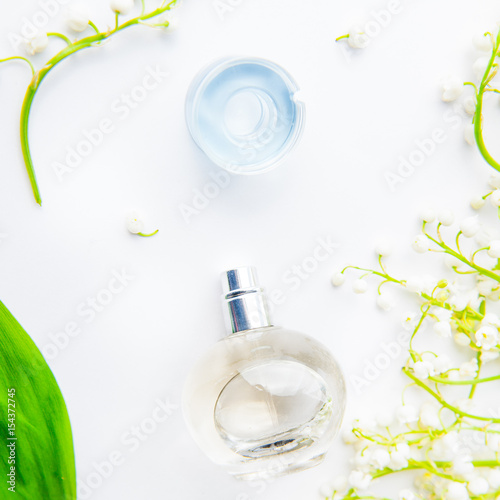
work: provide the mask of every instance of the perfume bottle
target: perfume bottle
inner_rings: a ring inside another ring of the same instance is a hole
[[[326,347],[307,335],[272,325],[263,289],[259,287],[254,268],[244,267],[231,270],[223,274],[223,306],[228,334],[211,348],[194,367],[185,384],[183,398],[183,412],[193,438],[208,457],[234,475],[243,479],[267,478],[302,470],[321,463],[339,428],[345,409],[345,384],[340,368]]]

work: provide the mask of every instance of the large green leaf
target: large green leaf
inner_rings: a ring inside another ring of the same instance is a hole
[[[2,479],[0,483],[0,499],[15,498],[30,500],[76,500],[76,486],[74,454],[71,428],[65,403],[55,378],[40,352],[29,336],[0,300],[0,441],[2,445],[0,451],[0,470]],[[10,486],[6,479],[11,467],[15,467],[15,494],[8,490]],[[15,463],[9,463],[10,453],[9,443],[13,449],[15,443]],[[9,397],[9,391],[15,389],[15,397]],[[13,399],[15,403],[15,414],[13,410]]]

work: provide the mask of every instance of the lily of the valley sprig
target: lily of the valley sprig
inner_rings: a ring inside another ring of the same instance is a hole
[[[410,382],[392,411],[383,411],[374,417],[356,420],[344,435],[346,443],[354,445],[353,471],[346,477],[339,477],[321,489],[321,498],[339,500],[381,499],[416,500],[500,500],[500,399],[490,397],[497,393],[500,380],[500,238],[497,231],[482,225],[477,215],[456,222],[452,211],[446,210],[436,213],[432,210],[425,210],[422,215],[422,233],[416,236],[412,245],[417,253],[431,252],[443,258],[452,275],[439,279],[424,274],[403,279],[392,275],[387,269],[386,262],[391,247],[384,242],[377,244],[378,270],[349,265],[331,278],[335,286],[343,286],[348,272],[355,271],[358,275],[352,283],[354,293],[366,293],[374,277],[378,279],[377,302],[382,309],[389,309],[394,303],[386,288],[397,287],[417,296],[420,310],[404,315],[403,326],[408,332],[408,358],[402,370]],[[414,471],[413,481],[395,497],[389,495],[377,496],[371,489],[378,480],[403,471]],[[500,176],[495,173],[490,181],[493,186],[500,185]],[[488,195],[497,197],[500,191],[496,189]],[[485,394],[482,388],[489,388],[490,392]]]
[[[417,253],[431,253],[441,256],[451,271],[452,278],[438,279],[426,273],[405,278],[394,277],[387,271],[386,262],[391,247],[383,242],[376,246],[379,269],[348,266],[332,276],[333,286],[343,286],[348,271],[356,271],[359,275],[352,283],[352,290],[358,294],[368,292],[372,277],[378,278],[377,303],[382,310],[390,310],[396,302],[388,287],[399,287],[419,298],[419,311],[404,315],[403,326],[408,332],[408,358],[402,370],[409,382],[393,412],[382,412],[374,417],[357,420],[344,434],[345,442],[354,446],[353,469],[348,477],[338,477],[320,490],[321,498],[337,500],[390,500],[500,500],[500,399],[491,396],[497,394],[500,379],[500,230],[481,223],[479,215],[468,217],[456,223],[452,211],[425,210],[421,215],[422,230],[411,245]],[[472,117],[464,132],[465,141],[477,148],[490,166],[500,172],[500,163],[488,151],[483,136],[483,109],[486,96],[500,93],[495,83],[500,53],[500,31],[478,34],[473,40],[475,48],[484,54],[473,63],[474,81],[467,81],[455,76],[448,76],[442,80],[442,101],[455,102],[470,88],[474,91],[463,99],[463,110]],[[377,479],[406,471],[414,471],[413,479],[397,496],[377,495],[370,491]],[[494,171],[489,180],[490,189],[485,194],[473,196],[469,205],[476,211],[494,208],[500,219],[500,173]],[[352,48],[361,49],[367,46],[367,35],[360,29],[354,28],[342,37]]]
[[[25,95],[22,107],[20,125],[22,153],[36,202],[41,205],[41,197],[35,173],[30,149],[28,132],[30,112],[34,98],[43,81],[53,68],[66,58],[84,49],[97,46],[114,35],[132,26],[141,25],[165,29],[171,28],[172,18],[169,12],[178,2],[178,0],[162,1],[160,6],[149,12],[146,12],[146,1],[142,0],[140,4],[140,15],[120,23],[121,16],[128,14],[135,6],[134,0],[111,0],[110,5],[115,17],[114,26],[103,31],[97,27],[95,23],[91,21],[84,9],[77,7],[70,10],[68,14],[68,27],[74,32],[82,32],[88,29],[94,31],[92,35],[73,41],[64,34],[55,32],[41,33],[37,35],[27,43],[27,49],[28,55],[43,52],[53,37],[63,40],[66,46],[54,56],[40,69],[36,69],[28,58],[20,56],[14,56],[0,60],[0,62],[19,60],[26,62],[32,71],[32,78]]]

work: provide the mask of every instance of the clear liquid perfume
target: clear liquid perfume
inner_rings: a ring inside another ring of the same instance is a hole
[[[345,384],[340,368],[326,347],[309,336],[271,325],[264,290],[258,286],[255,269],[246,267],[230,270],[223,274],[223,305],[229,334],[213,346],[192,370],[184,387],[183,404],[184,415],[194,439],[209,458],[235,476],[246,479],[271,477],[305,469],[321,462],[340,426],[345,406]]]

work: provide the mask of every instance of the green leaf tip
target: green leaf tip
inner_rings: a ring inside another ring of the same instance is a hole
[[[9,493],[18,493],[18,498],[33,499],[76,500],[76,483],[75,462],[71,427],[65,403],[55,378],[39,350],[29,336],[0,300],[0,438],[3,443],[0,461],[2,474],[10,474],[11,481],[2,484],[0,498]]]

